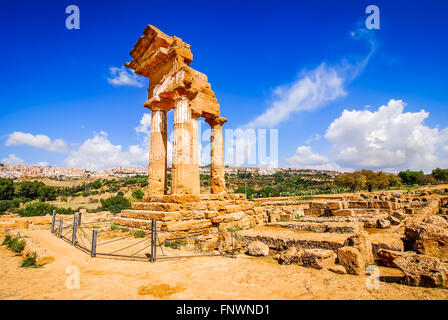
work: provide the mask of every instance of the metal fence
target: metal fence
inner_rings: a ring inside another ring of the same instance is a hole
[[[158,228],[156,220],[151,220],[150,230],[115,226],[112,220],[106,220],[91,222],[84,222],[81,213],[76,214],[70,219],[64,219],[57,216],[55,211],[53,211],[51,230],[53,234],[93,257],[140,260],[153,262],[164,260],[210,256],[226,256],[235,257],[238,238],[234,230],[223,232],[210,233],[206,235],[181,232],[172,232],[162,231]],[[216,246],[224,249],[222,251],[215,248],[204,248],[204,237],[216,239]]]

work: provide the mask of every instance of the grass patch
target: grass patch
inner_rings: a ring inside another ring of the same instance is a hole
[[[129,229],[117,226],[118,225],[112,224],[110,227],[111,230],[114,231],[120,231],[124,232],[129,231]]]
[[[36,262],[36,254],[31,255],[33,256],[28,256],[23,259],[20,265],[20,267],[25,268],[37,268],[39,267]]]
[[[19,238],[20,237],[14,237],[14,238],[8,235],[6,235],[2,243],[2,245],[6,245],[8,249],[12,251],[17,254],[17,255],[21,253],[25,247],[26,243],[26,241],[22,239],[21,241]]]
[[[144,238],[146,234],[143,230],[138,230],[134,232],[133,236],[136,238]]]
[[[6,245],[11,241],[11,237],[10,235],[6,235],[1,245],[4,246],[2,245]]]
[[[174,249],[178,249],[180,248],[180,244],[174,242],[169,240],[165,240],[164,245],[166,247],[168,247]]]
[[[313,197],[308,196],[304,196],[299,199],[301,200],[313,200]]]

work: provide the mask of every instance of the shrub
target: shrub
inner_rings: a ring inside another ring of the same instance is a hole
[[[6,245],[11,241],[11,237],[10,235],[6,235],[1,245],[4,246],[2,245]]]
[[[174,242],[169,240],[165,240],[164,245],[165,247],[169,247],[175,249],[179,249],[180,245],[180,244]]]
[[[0,200],[10,200],[13,198],[14,194],[14,185],[12,181],[12,180],[4,178],[0,178]]]
[[[145,237],[146,233],[142,230],[138,230],[136,231],[135,231],[133,235],[134,235],[135,238],[141,238]]]
[[[137,189],[132,192],[132,197],[133,197],[139,201],[141,201],[144,195],[144,193],[141,189]]]
[[[131,207],[131,202],[127,199],[122,196],[116,195],[118,196],[112,197],[111,197],[105,200],[101,199],[101,208],[99,208],[103,211],[109,211],[113,213],[118,213],[125,209],[130,209]]]
[[[28,203],[25,207],[17,210],[16,213],[17,213],[21,216],[27,217],[34,216],[43,216],[48,214],[52,214],[53,209],[57,209],[54,206],[48,203],[43,202],[39,201],[35,201],[35,202]]]
[[[20,267],[25,268],[38,268],[38,266],[36,263],[36,254],[34,253],[33,255],[25,257],[22,261]]]
[[[7,244],[8,249],[9,249],[14,252],[14,253],[19,254],[22,252],[25,247],[26,243],[25,240],[19,240],[19,238],[11,238],[9,242]]]
[[[22,216],[26,217],[37,216],[51,215],[55,209],[58,214],[74,214],[74,210],[70,208],[59,208],[52,205],[51,204],[39,201],[35,201],[29,203],[23,208],[16,210],[15,212]]]
[[[0,200],[0,214],[2,214],[7,211],[15,207],[14,202],[9,200]]]

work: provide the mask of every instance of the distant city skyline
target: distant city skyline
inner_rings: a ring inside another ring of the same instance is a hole
[[[350,0],[342,2],[317,0],[312,3],[303,1],[190,1],[111,1],[17,1],[4,3],[0,16],[3,47],[0,58],[5,61],[0,119],[0,162],[13,165],[22,164],[102,170],[113,167],[147,166],[151,112],[143,107],[147,94],[148,81],[125,68],[124,63],[131,60],[129,53],[147,24],[152,24],[168,34],[178,36],[191,45],[194,68],[208,75],[223,115],[229,119],[223,129],[278,129],[278,167],[309,168],[342,171],[369,169],[396,172],[407,169],[429,171],[437,167],[448,168],[448,90],[446,78],[448,71],[448,44],[443,39],[448,39],[448,1],[368,1]],[[380,29],[367,30],[365,8],[371,4],[378,6],[381,20]],[[80,8],[80,29],[66,29],[66,7],[74,4]],[[202,123],[201,139],[203,152],[207,154],[208,128]],[[171,112],[168,116],[169,137],[172,130],[173,121]],[[256,164],[241,164],[255,167],[270,166],[258,160]],[[231,147],[225,139],[225,152]],[[227,155],[226,164],[233,164]]]

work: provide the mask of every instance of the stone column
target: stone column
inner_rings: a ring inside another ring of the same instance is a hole
[[[167,181],[167,111],[161,108],[156,107],[152,107],[151,127],[150,138],[149,170],[149,178],[148,182],[149,186],[149,195],[162,195],[166,193]]]
[[[199,144],[198,129],[199,131],[198,122],[199,117],[200,118],[201,114],[192,111],[191,126],[191,131],[192,135],[191,142],[191,163],[190,178],[192,190],[192,194],[200,194],[200,182],[199,161]]]
[[[181,97],[175,100],[174,115],[173,146],[171,179],[171,194],[189,194],[193,193],[192,183],[189,178],[192,175],[190,171],[192,162],[191,159],[192,122],[191,109],[188,98]]]
[[[224,153],[222,126],[228,119],[221,117],[216,117],[218,118],[206,119],[207,123],[209,123],[211,127],[211,194],[220,194],[226,192],[225,176]]]

